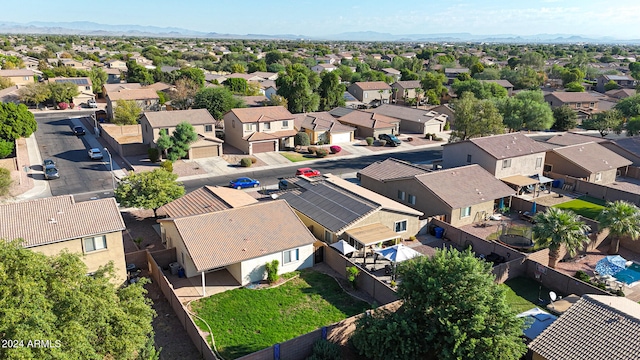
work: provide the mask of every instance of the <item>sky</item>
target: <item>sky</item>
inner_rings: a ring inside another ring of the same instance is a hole
[[[587,35],[600,38],[606,36],[622,39],[640,39],[640,25],[637,20],[640,13],[640,0],[597,1],[593,0],[452,0],[444,1],[422,0],[365,1],[325,0],[235,0],[126,0],[94,1],[69,8],[62,14],[52,8],[51,0],[25,0],[21,1],[3,1],[0,21],[24,23],[32,21],[89,21],[103,24],[120,25],[126,24],[184,28],[191,30],[229,34],[288,34],[318,36],[357,31],[372,31],[397,35],[407,34],[469,33],[476,35],[514,34],[518,35],[557,34]]]

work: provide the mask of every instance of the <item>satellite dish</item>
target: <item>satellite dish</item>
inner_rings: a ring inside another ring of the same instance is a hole
[[[557,296],[555,292],[551,291],[549,292],[549,296],[552,302],[556,300],[557,298]]]
[[[277,194],[271,194],[271,198],[274,200],[278,198],[280,196]]]

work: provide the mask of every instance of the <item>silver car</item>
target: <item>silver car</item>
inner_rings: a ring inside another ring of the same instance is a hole
[[[103,155],[100,149],[98,148],[93,148],[88,151],[88,154],[91,160],[99,160],[103,159]]]
[[[55,165],[54,161],[49,159],[47,159],[43,161],[43,170],[45,179],[50,180],[59,178],[59,172]]]

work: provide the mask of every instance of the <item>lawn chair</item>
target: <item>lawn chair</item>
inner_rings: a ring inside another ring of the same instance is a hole
[[[387,264],[386,266],[385,264],[384,272],[385,270],[385,275],[391,275],[393,273],[393,269],[391,265]]]

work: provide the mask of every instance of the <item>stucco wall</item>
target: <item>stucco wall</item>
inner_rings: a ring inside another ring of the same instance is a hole
[[[274,260],[279,260],[278,274],[288,273],[297,270],[307,268],[313,266],[313,254],[314,250],[313,243],[299,248],[299,260],[284,264],[283,261],[284,256],[282,252],[278,252],[253,259],[247,260],[241,263],[241,279],[236,279],[244,285],[262,280],[266,278],[265,264]]]
[[[186,248],[184,243],[175,226],[172,222],[166,221],[161,222],[161,226],[163,229],[164,235],[166,238],[168,248],[175,247],[176,251],[176,255],[177,261],[185,270],[185,275],[188,277],[199,275],[193,262]]]
[[[420,222],[418,216],[406,214],[403,214],[387,210],[379,210],[349,227],[350,228],[355,228],[376,223],[380,223],[388,227],[389,229],[394,230],[395,222],[405,220],[407,220],[407,231],[398,233],[398,236],[406,239],[417,234],[420,228]]]
[[[507,168],[502,168],[503,163],[502,159],[497,161],[495,167],[495,174],[496,178],[502,178],[515,175],[519,175],[528,176],[536,174],[541,174],[543,170],[543,166],[545,162],[545,153],[536,153],[532,154],[526,155],[511,158],[511,166]],[[541,157],[540,166],[536,168],[537,160]]]
[[[478,164],[490,173],[495,175],[496,171],[496,159],[492,157],[484,151],[480,150],[473,144],[469,142],[460,142],[443,146],[442,156],[443,160],[442,164],[443,168],[449,168],[462,166],[472,164]],[[467,162],[467,156],[471,154],[471,162]]]

